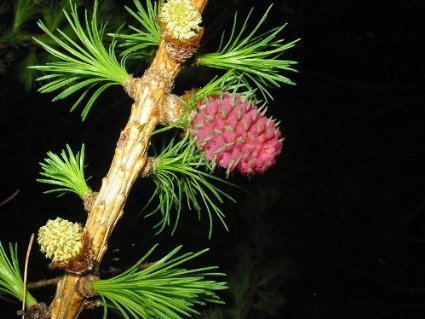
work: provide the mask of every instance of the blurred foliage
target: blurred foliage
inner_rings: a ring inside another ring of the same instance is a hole
[[[33,37],[55,48],[58,45],[37,27],[37,21],[40,20],[45,24],[46,28],[53,32],[58,28],[67,33],[71,27],[67,22],[63,10],[69,8],[69,0],[5,0],[0,6],[0,75],[9,74],[22,84],[27,92],[35,87],[35,79],[40,76],[40,72],[27,67],[37,64],[40,65],[45,64],[50,61],[53,57],[45,52],[42,48],[36,45],[33,39]],[[99,14],[104,21],[108,21],[108,29],[116,31],[124,20],[123,11],[120,4],[112,0],[103,0],[99,10]],[[80,0],[75,0],[74,3],[78,6],[84,4],[88,1]],[[85,7],[92,8],[91,4]]]
[[[247,240],[239,241],[234,258],[236,263],[233,269],[227,271],[229,288],[225,306],[218,306],[207,311],[202,318],[207,319],[245,319],[280,318],[282,310],[287,302],[283,292],[285,283],[295,276],[295,267],[291,259],[283,254],[284,252],[280,245],[284,243],[279,228],[274,228],[273,223],[268,222],[264,217],[281,199],[281,195],[274,189],[264,190],[252,197],[240,208],[239,217],[246,226],[248,236]]]

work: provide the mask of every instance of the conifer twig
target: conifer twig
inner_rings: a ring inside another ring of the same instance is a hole
[[[107,242],[116,224],[123,213],[123,208],[132,185],[142,172],[148,161],[147,153],[151,135],[159,121],[158,111],[162,102],[166,100],[173,86],[175,78],[181,69],[182,61],[178,61],[167,52],[167,40],[162,39],[155,57],[143,76],[136,81],[137,85],[131,89],[134,100],[129,119],[125,127],[121,132],[108,174],[103,178],[101,188],[90,209],[85,226],[91,245],[96,273],[107,249]],[[51,319],[76,319],[82,310],[85,298],[77,289],[80,281],[85,275],[66,274],[58,283],[56,293],[51,305]],[[201,12],[208,0],[194,0],[193,3]]]
[[[54,278],[39,280],[40,281],[30,282],[27,285],[28,290],[29,289],[37,289],[51,285],[54,285],[58,283],[61,278],[62,277],[54,277]]]
[[[20,190],[18,188],[15,192],[2,201],[0,202],[0,206],[2,206],[14,199],[19,193]]]

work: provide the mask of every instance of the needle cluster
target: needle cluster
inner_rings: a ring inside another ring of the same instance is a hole
[[[127,72],[124,65],[125,58],[118,62],[114,52],[116,43],[114,39],[107,50],[104,45],[105,24],[99,26],[97,20],[97,8],[99,2],[95,1],[93,14],[90,19],[86,10],[83,24],[78,15],[77,6],[70,0],[70,13],[64,10],[65,16],[74,34],[67,34],[59,29],[57,31],[61,38],[51,32],[43,22],[39,21],[38,25],[60,48],[58,49],[34,37],[36,42],[59,61],[31,67],[47,74],[36,80],[48,83],[39,88],[39,92],[46,93],[60,91],[52,101],[63,99],[77,92],[81,94],[71,108],[71,112],[77,108],[89,93],[90,97],[86,103],[81,114],[83,120],[86,118],[93,104],[106,89],[114,85],[125,85],[131,77]],[[72,37],[78,38],[76,42]]]
[[[0,241],[0,293],[5,293],[10,295],[16,298],[22,303],[24,299],[24,285],[21,274],[18,257],[17,248],[17,244],[13,245],[9,242],[9,255]],[[26,306],[29,307],[37,303],[33,296],[27,291],[26,293],[25,302]]]
[[[238,25],[236,12],[230,36],[225,43],[225,33],[223,32],[219,48],[217,52],[203,54],[197,57],[197,64],[213,68],[228,70],[233,70],[250,81],[254,87],[258,88],[266,100],[272,98],[268,87],[277,87],[284,83],[289,84],[295,84],[280,72],[284,71],[297,71],[291,66],[297,63],[293,61],[280,58],[287,50],[293,47],[298,40],[286,43],[280,36],[286,24],[274,28],[262,33],[258,32],[267,19],[272,7],[271,5],[250,32],[248,29],[253,9],[251,9],[247,17],[240,28]]]
[[[225,275],[216,271],[217,267],[209,267],[189,269],[184,268],[180,266],[205,253],[208,249],[194,253],[190,252],[177,256],[182,246],[176,248],[158,261],[150,264],[144,264],[157,246],[153,246],[148,253],[129,269],[123,273],[113,278],[98,280],[93,283],[93,290],[103,298],[105,307],[105,319],[107,308],[111,308],[118,312],[124,319],[180,319],[184,316],[190,316],[199,314],[195,307],[209,302],[216,303],[222,303],[216,292],[227,288],[225,282],[215,281],[210,277],[221,277]]]
[[[87,184],[84,172],[85,162],[85,148],[83,143],[81,150],[75,154],[73,152],[69,145],[66,145],[66,150],[61,151],[60,156],[52,152],[48,152],[44,162],[40,163],[42,170],[40,174],[45,178],[37,179],[38,182],[53,185],[50,190],[45,191],[45,193],[51,193],[56,192],[62,195],[67,192],[75,193],[83,199],[92,192],[91,191]]]
[[[123,43],[119,46],[125,49],[121,54],[121,56],[132,58],[142,58],[149,54],[149,50],[156,48],[159,44],[161,40],[161,32],[159,24],[157,23],[158,9],[158,2],[146,1],[146,10],[142,5],[139,0],[134,0],[134,4],[137,9],[137,12],[125,5],[125,8],[133,18],[135,18],[140,25],[137,27],[130,25],[128,26],[131,31],[124,33],[119,32],[110,34],[112,36],[123,40]]]
[[[232,185],[225,180],[213,175],[212,170],[212,166],[207,162],[203,153],[198,150],[194,141],[187,135],[183,139],[179,140],[173,139],[161,152],[155,159],[155,165],[154,174],[151,175],[156,186],[155,191],[147,205],[149,205],[155,198],[159,199],[158,206],[151,212],[147,216],[160,212],[162,218],[160,222],[155,226],[159,228],[158,232],[162,231],[164,227],[171,224],[174,218],[173,232],[178,225],[180,214],[184,206],[196,212],[199,220],[204,209],[208,216],[210,227],[209,235],[211,236],[214,214],[219,219],[226,229],[225,216],[220,207],[224,198],[234,201],[232,197],[225,192],[218,186],[215,183]]]

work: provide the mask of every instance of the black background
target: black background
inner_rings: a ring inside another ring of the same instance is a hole
[[[219,265],[226,272],[236,271],[241,247],[248,246],[258,253],[254,262],[259,271],[267,264],[282,265],[279,293],[287,302],[274,318],[425,318],[425,266],[425,175],[423,150],[425,53],[421,45],[424,41],[424,2],[403,0],[371,1],[362,0],[318,1],[289,0],[275,3],[267,27],[289,22],[283,36],[289,40],[303,38],[287,56],[299,62],[297,74],[287,74],[297,85],[273,90],[275,100],[269,105],[269,114],[279,119],[286,139],[284,149],[277,164],[265,174],[248,179],[235,175],[234,180],[248,192],[232,191],[238,200],[238,205],[226,204],[230,233],[224,232],[217,221],[212,239],[208,240],[208,223],[205,217],[199,222],[188,212],[175,234],[170,238],[170,228],[156,238],[152,229],[156,219],[136,218],[152,191],[152,184],[144,181],[136,184],[126,205],[126,212],[110,240],[110,250],[105,262],[106,267],[125,267],[136,261],[151,245],[158,242],[162,253],[182,243],[186,250],[212,247],[211,251],[201,262]],[[49,219],[58,216],[76,221],[85,221],[81,202],[70,194],[60,198],[41,194],[45,187],[37,183],[38,165],[48,150],[59,152],[67,142],[76,150],[83,141],[87,147],[88,175],[92,175],[91,186],[96,190],[109,165],[120,129],[124,126],[131,102],[119,88],[112,89],[96,103],[87,121],[82,124],[77,113],[68,113],[69,101],[50,103],[51,96],[42,96],[34,91],[27,94],[11,75],[1,77],[0,139],[0,201],[19,190],[19,195],[0,208],[0,238],[2,243],[17,242],[22,257],[31,234]],[[251,6],[256,6],[256,17],[268,7],[269,1],[211,1],[207,8],[205,19],[206,35],[205,46],[213,49],[220,30],[230,25],[234,10],[239,10],[244,17]],[[29,281],[52,277],[46,269],[47,262],[34,246],[30,262]],[[19,305],[0,301],[0,318],[12,318]],[[48,302],[54,293],[53,286],[34,293],[41,300]],[[187,89],[183,78],[177,81],[177,89]],[[258,313],[252,312],[246,318],[259,318]],[[192,81],[190,69],[185,72]],[[262,313],[265,318],[274,316]]]

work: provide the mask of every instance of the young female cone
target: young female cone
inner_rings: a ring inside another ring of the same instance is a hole
[[[240,96],[225,93],[221,96],[211,96],[198,104],[198,110],[191,120],[191,133],[197,138],[197,147],[204,152],[207,159],[226,169],[230,172],[236,170],[246,175],[250,175],[263,172],[275,163],[277,157],[281,151],[283,144],[282,134],[274,120],[263,115],[255,105],[248,101],[244,101]]]

